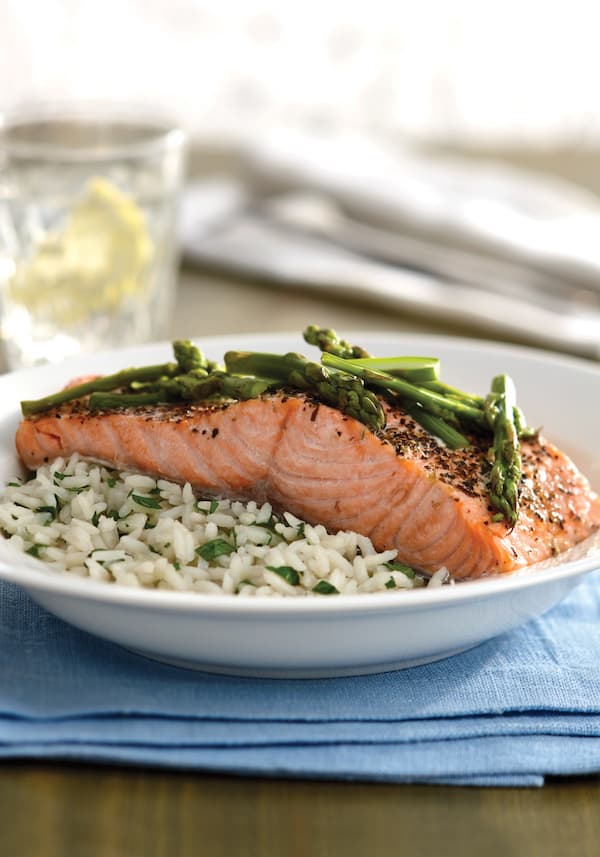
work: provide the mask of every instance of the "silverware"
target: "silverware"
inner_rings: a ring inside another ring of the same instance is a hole
[[[484,255],[474,250],[468,251],[433,240],[425,235],[400,234],[362,222],[346,212],[332,200],[318,194],[299,191],[281,194],[255,201],[254,208],[256,212],[294,230],[323,238],[369,259],[437,276],[445,280],[467,285],[549,309],[570,314],[588,314],[591,310],[600,311],[600,278],[596,287],[552,276],[516,262]]]

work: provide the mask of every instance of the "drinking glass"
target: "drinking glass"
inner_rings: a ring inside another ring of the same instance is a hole
[[[176,233],[176,207],[184,169],[185,137],[175,125],[129,111],[116,113],[105,108],[62,107],[21,111],[3,119],[0,128],[0,332],[8,369],[58,361],[81,352],[165,338],[175,297],[177,252]]]

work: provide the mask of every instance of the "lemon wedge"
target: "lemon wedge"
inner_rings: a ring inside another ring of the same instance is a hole
[[[144,214],[134,200],[106,179],[97,177],[89,181],[83,193],[74,203],[62,230],[46,234],[37,244],[32,257],[19,265],[8,284],[9,299],[25,306],[30,314],[39,321],[65,327],[84,323],[96,314],[109,315],[118,311],[129,297],[144,297],[149,287],[149,268],[155,253]]]

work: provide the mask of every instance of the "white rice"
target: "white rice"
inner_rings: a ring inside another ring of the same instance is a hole
[[[352,531],[330,533],[321,525],[312,526],[289,513],[275,516],[270,504],[196,498],[189,484],[182,485],[134,473],[113,471],[75,455],[66,460],[60,458],[39,468],[35,477],[25,482],[17,477],[7,485],[0,503],[0,530],[12,545],[43,560],[48,566],[59,572],[129,586],[247,597],[289,597],[380,592],[394,593],[427,583],[419,574],[392,567],[398,551],[394,550],[377,553],[369,539]],[[430,584],[437,587],[449,579],[445,568],[434,573]]]

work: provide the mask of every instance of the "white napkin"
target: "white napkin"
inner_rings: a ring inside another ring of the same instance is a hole
[[[281,283],[323,289],[345,296],[473,325],[477,328],[596,358],[600,356],[600,200],[564,182],[497,165],[428,158],[404,151],[391,153],[360,140],[327,140],[277,133],[265,141],[250,144],[242,151],[243,179],[211,179],[191,185],[184,200],[181,235],[185,254],[198,262]]]

